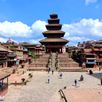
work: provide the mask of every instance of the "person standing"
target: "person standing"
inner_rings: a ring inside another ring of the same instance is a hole
[[[80,81],[83,81],[84,79],[83,75],[80,76]]]
[[[63,75],[61,72],[60,75],[61,80]]]
[[[52,72],[52,76],[54,72],[54,71],[53,69]]]
[[[101,71],[101,67],[99,65],[99,71]]]

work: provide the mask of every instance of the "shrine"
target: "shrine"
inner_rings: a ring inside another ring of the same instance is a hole
[[[48,19],[48,24],[46,26],[47,31],[43,32],[44,37],[47,37],[39,42],[43,45],[45,45],[45,49],[47,53],[54,52],[62,53],[65,52],[65,44],[69,43],[67,42],[69,41],[63,38],[65,33],[64,31],[61,31],[62,25],[60,24],[60,20],[58,19],[58,15],[56,14],[51,14],[50,17],[50,19]]]

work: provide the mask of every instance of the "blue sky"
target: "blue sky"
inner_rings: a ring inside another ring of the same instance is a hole
[[[28,41],[29,42],[34,43],[38,43],[39,40],[43,39],[42,32],[45,31],[46,31],[45,25],[47,24],[47,19],[49,18],[49,14],[53,13],[54,12],[58,14],[62,24],[63,24],[62,30],[66,32],[65,38],[69,40],[69,45],[75,45],[79,42],[81,42],[89,40],[102,40],[102,0],[0,0],[0,41],[2,42],[6,42],[8,38],[11,38],[18,42]]]

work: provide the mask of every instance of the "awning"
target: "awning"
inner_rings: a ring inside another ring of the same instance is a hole
[[[86,64],[96,64],[96,62],[86,62]]]

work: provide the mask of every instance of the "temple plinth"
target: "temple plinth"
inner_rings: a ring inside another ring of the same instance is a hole
[[[66,32],[61,31],[62,25],[60,24],[60,20],[58,19],[58,15],[56,14],[51,14],[50,17],[50,19],[48,19],[48,24],[46,26],[47,31],[43,32],[44,37],[47,37],[39,42],[43,45],[45,45],[46,49],[46,51],[47,53],[52,52],[57,52],[62,53],[63,51],[63,46],[64,48],[65,44],[69,43],[67,42],[69,41],[63,38],[65,33]]]

